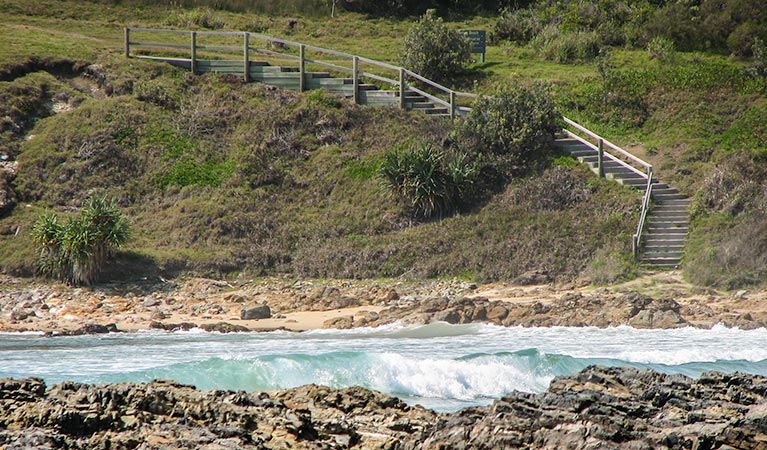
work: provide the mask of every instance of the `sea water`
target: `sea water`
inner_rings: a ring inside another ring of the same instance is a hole
[[[481,324],[453,325],[435,323],[423,326],[394,325],[371,329],[257,333],[160,332],[156,331],[51,338],[36,334],[0,334],[0,377],[40,377],[49,383],[71,380],[90,383],[107,383],[127,381],[144,382],[159,378],[176,380],[203,389],[221,389],[259,391],[293,387],[311,383],[340,387],[359,385],[400,397],[407,402],[445,411],[485,404],[513,391],[543,392],[555,376],[572,374],[592,364],[645,368],[695,377],[706,371],[742,372],[767,375],[767,329],[748,331],[717,326],[712,329],[640,330],[624,326],[606,329],[562,327],[543,328],[501,327]]]

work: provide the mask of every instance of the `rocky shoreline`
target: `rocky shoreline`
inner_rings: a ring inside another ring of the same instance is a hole
[[[156,381],[146,384],[124,383],[108,385],[91,385],[69,382],[48,386],[40,379],[0,379],[0,448],[7,449],[262,449],[352,449],[411,450],[524,448],[533,449],[762,449],[767,448],[767,378],[751,375],[708,373],[695,380],[683,376],[631,369],[590,367],[574,376],[555,378],[547,392],[540,394],[512,393],[489,406],[468,408],[454,413],[441,414],[416,406],[409,406],[398,399],[357,387],[335,389],[313,385],[267,393],[204,391],[170,381]]]
[[[148,329],[172,330],[198,328],[208,331],[229,332],[285,330],[300,331],[321,328],[375,327],[392,323],[423,324],[439,321],[451,323],[486,323],[502,326],[583,326],[607,327],[625,325],[641,328],[711,327],[718,324],[745,329],[767,327],[767,291],[726,293],[687,286],[672,275],[657,275],[644,285],[637,282],[608,288],[570,285],[477,285],[456,280],[411,282],[370,282],[345,280],[301,281],[266,279],[235,283],[197,278],[178,282],[165,280],[119,285],[107,285],[86,289],[7,278],[0,279],[0,332],[41,331],[53,336]]]

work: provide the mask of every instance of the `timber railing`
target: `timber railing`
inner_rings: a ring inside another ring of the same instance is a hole
[[[406,92],[414,92],[447,109],[451,118],[468,113],[472,108],[458,105],[461,99],[477,99],[478,95],[453,90],[402,67],[351,54],[250,32],[185,31],[179,30],[135,28],[124,28],[124,53],[126,58],[137,58],[187,64],[193,73],[212,70],[214,60],[242,75],[245,81],[250,81],[251,53],[261,54],[276,61],[297,63],[299,75],[299,90],[305,90],[307,63],[342,73],[350,73],[353,81],[353,102],[360,103],[359,86],[363,77],[398,88],[399,107],[405,109]],[[603,161],[605,155],[647,182],[636,232],[632,239],[632,247],[635,258],[638,254],[652,193],[652,165],[635,156],[570,119],[563,117],[566,127],[563,132],[598,152],[598,174],[604,178]],[[161,35],[169,38],[171,42],[135,41],[136,36]],[[134,48],[146,48],[161,52],[162,56],[132,53]],[[239,54],[239,60],[218,60],[222,53],[231,57]],[[372,67],[375,73],[363,70],[363,64]],[[211,39],[211,43],[201,43],[200,38]],[[397,79],[382,75],[393,72]],[[234,39],[238,40],[237,45],[231,45]],[[200,56],[213,58],[207,60]],[[417,87],[413,80],[423,88]]]
[[[399,106],[405,109],[406,92],[414,92],[447,109],[451,117],[468,112],[469,108],[459,105],[460,98],[472,99],[476,95],[453,90],[402,67],[351,54],[255,33],[242,32],[189,31],[138,28],[124,28],[124,52],[126,57],[188,63],[192,72],[201,72],[210,67],[210,60],[202,60],[203,53],[210,56],[214,52],[231,56],[238,54],[243,78],[249,82],[251,54],[256,53],[281,61],[291,61],[297,64],[299,75],[299,90],[305,90],[306,64],[312,64],[343,73],[351,73],[355,103],[359,103],[359,86],[361,77],[396,87],[399,91]],[[147,35],[164,35],[171,42],[163,42],[136,40],[137,35],[143,37]],[[161,56],[132,53],[135,48],[146,48],[165,53]],[[363,65],[372,66],[376,73],[363,70]],[[201,39],[207,39],[214,42],[202,44]],[[232,45],[232,39],[238,39],[238,45]]]
[[[604,162],[605,154],[609,155],[611,162],[617,163],[625,169],[636,174],[637,178],[645,181],[646,187],[642,202],[640,217],[636,231],[632,238],[632,250],[635,257],[639,257],[639,250],[652,195],[653,177],[653,168],[651,164],[639,158],[568,118],[562,117],[567,127],[563,130],[567,136],[577,140],[596,151],[598,156],[597,169],[600,177],[604,177]]]

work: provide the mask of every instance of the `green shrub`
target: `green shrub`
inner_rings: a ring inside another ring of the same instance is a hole
[[[41,273],[76,284],[91,284],[97,274],[103,267],[114,248],[120,247],[129,239],[130,233],[129,225],[113,202],[103,197],[94,197],[87,200],[78,217],[69,219],[67,223],[62,225],[54,213],[46,212],[35,223],[32,232],[32,240],[39,248],[39,269]]]
[[[655,59],[664,62],[673,60],[675,51],[674,43],[670,39],[660,36],[656,36],[649,41],[647,45],[647,50],[650,59]]]
[[[469,42],[458,31],[452,30],[445,25],[441,18],[435,16],[435,10],[428,10],[416,23],[410,30],[405,38],[401,62],[404,67],[429,79],[439,82],[445,82],[455,79],[464,73],[471,58]]]
[[[195,8],[197,9],[183,10],[172,14],[165,19],[165,25],[183,28],[191,28],[198,27],[208,29],[219,29],[223,28],[225,24],[222,18],[214,13],[210,8]]]
[[[592,31],[566,31],[554,25],[550,25],[546,27],[529,42],[531,46],[542,58],[562,64],[567,63],[581,63],[593,60],[600,54],[601,42],[597,33]]]
[[[767,78],[767,48],[766,48],[763,40],[757,37],[754,40],[752,48],[753,54],[753,59],[747,70],[747,74],[753,77]]]
[[[554,134],[561,128],[559,122],[560,116],[555,107],[551,93],[545,85],[537,83],[528,86],[504,87],[491,96],[480,97],[476,100],[470,113],[457,127],[453,134],[453,140],[458,147],[476,153],[502,157],[495,159],[497,163],[502,163],[508,169],[530,162],[540,157],[553,141]]]
[[[140,80],[135,83],[133,92],[137,99],[157,105],[170,110],[174,110],[178,108],[181,95],[181,90],[179,84],[174,80],[166,78],[157,78],[149,80]]]
[[[506,40],[522,44],[526,44],[536,35],[540,32],[543,27],[539,19],[533,10],[529,8],[515,9],[505,8],[502,12],[494,28],[495,39],[500,40]]]
[[[767,34],[764,30],[764,24],[759,25],[752,22],[745,22],[737,27],[727,38],[727,46],[731,53],[737,56],[749,56],[753,55],[753,47],[755,40]]]
[[[405,201],[417,216],[427,218],[448,213],[459,207],[463,201],[471,195],[471,189],[477,176],[477,167],[463,154],[447,156],[444,152],[427,143],[420,146],[394,150],[386,155],[379,170],[379,174],[383,187],[393,195]]]

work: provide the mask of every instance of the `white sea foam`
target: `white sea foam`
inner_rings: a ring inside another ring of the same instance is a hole
[[[538,392],[543,391],[554,376],[570,374],[592,364],[633,366],[695,376],[706,370],[742,371],[767,375],[767,330],[741,330],[719,326],[709,329],[641,330],[623,326],[608,329],[558,327],[548,328],[500,327],[489,325],[452,325],[437,323],[423,326],[396,324],[378,328],[351,330],[323,330],[304,333],[249,333],[227,334],[191,331],[171,333],[160,331],[61,338],[45,338],[38,335],[0,334],[0,376],[39,376],[52,383],[66,379],[91,382],[148,381],[154,378],[171,378],[203,388],[263,390],[317,383],[338,387],[359,385],[398,395],[413,401],[459,402],[461,406],[483,402],[515,390]]]

